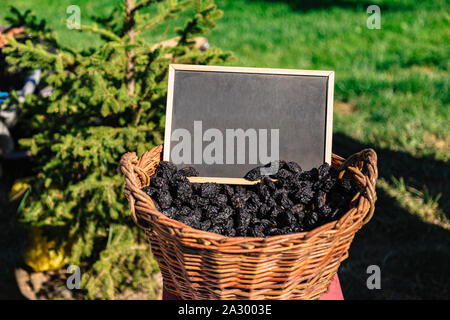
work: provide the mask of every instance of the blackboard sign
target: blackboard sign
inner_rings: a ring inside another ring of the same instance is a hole
[[[298,162],[305,171],[326,162],[331,163],[332,113],[334,80],[334,71],[295,70],[185,65],[171,64],[169,71],[169,78],[163,160],[175,162],[179,167],[191,166],[197,169],[202,177],[211,177],[242,178],[250,169],[279,159]]]

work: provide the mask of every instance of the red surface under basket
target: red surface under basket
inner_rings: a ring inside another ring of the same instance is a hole
[[[330,285],[329,291],[322,296],[319,300],[344,300],[344,299],[337,274],[336,274],[333,279]],[[163,295],[162,299],[165,300],[178,300],[180,299],[176,296],[168,292],[163,285]]]

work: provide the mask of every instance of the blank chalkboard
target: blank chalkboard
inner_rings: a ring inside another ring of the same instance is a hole
[[[279,159],[298,162],[306,171],[325,162],[331,163],[332,113],[334,77],[334,72],[301,70],[181,65],[171,64],[169,70],[169,77],[164,148],[164,160],[173,161],[180,167],[191,166],[197,169],[202,177],[242,178],[249,170],[259,165],[267,164],[264,160],[269,159],[278,152]]]

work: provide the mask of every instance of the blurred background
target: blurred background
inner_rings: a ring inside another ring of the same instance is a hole
[[[378,154],[379,178],[377,185],[378,200],[374,217],[356,236],[350,250],[349,258],[341,264],[339,275],[345,299],[449,299],[450,277],[447,270],[450,263],[450,176],[450,97],[449,93],[450,43],[450,2],[443,0],[416,1],[412,0],[333,0],[302,1],[216,0],[216,5],[224,13],[211,32],[202,36],[207,38],[210,47],[233,53],[233,59],[224,59],[222,64],[250,67],[335,70],[335,88],[333,152],[344,157],[367,147],[375,149]],[[39,157],[39,152],[31,156],[3,157],[0,190],[0,298],[84,298],[85,292],[71,294],[62,289],[66,276],[63,262],[54,270],[39,270],[23,263],[24,256],[29,249],[31,228],[19,221],[21,217],[17,210],[23,194],[11,200],[10,191],[19,179],[38,174],[42,165],[34,163],[33,157]],[[80,51],[102,46],[104,40],[98,35],[68,29],[64,21],[69,16],[65,10],[71,5],[79,5],[81,25],[94,23],[92,16],[106,16],[115,7],[119,7],[122,1],[112,0],[95,1],[3,0],[0,4],[0,26],[8,26],[9,5],[13,5],[21,11],[31,10],[53,30],[62,46]],[[160,278],[154,265],[148,289],[133,283],[128,291],[125,279],[115,288],[112,296],[99,294],[99,298],[160,298]],[[144,34],[144,40],[151,44],[177,36],[173,28],[192,15],[189,9],[178,14],[171,20]],[[379,265],[381,272],[381,289],[368,290],[366,268],[371,265]],[[30,118],[19,120],[19,127],[10,130],[16,145],[21,145],[18,141],[32,134],[25,129]],[[370,29],[367,22],[373,14],[366,11],[370,4],[380,7],[380,29]],[[4,75],[0,80],[0,92],[10,92],[23,86],[14,87],[14,81]],[[81,263],[93,263],[86,256]],[[27,147],[14,148],[26,153]],[[157,10],[149,9],[150,16]],[[37,221],[35,227],[44,220]]]

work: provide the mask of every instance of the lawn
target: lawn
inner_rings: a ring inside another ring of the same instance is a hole
[[[371,222],[358,233],[350,250],[350,256],[342,265],[339,272],[345,298],[394,299],[409,298],[414,299],[450,297],[450,278],[447,273],[450,262],[450,163],[450,96],[449,92],[450,46],[450,2],[442,0],[419,1],[409,0],[375,0],[368,2],[354,0],[326,1],[296,1],[222,0],[217,2],[224,14],[217,27],[208,37],[212,46],[232,51],[236,58],[231,64],[252,67],[334,70],[336,74],[333,151],[343,157],[367,147],[375,148],[379,157],[379,172],[377,209]],[[44,17],[67,46],[87,48],[92,45],[100,45],[100,39],[94,36],[89,37],[67,28],[63,23],[67,6],[75,4],[81,7],[81,24],[88,24],[90,14],[108,13],[112,6],[120,4],[119,0],[89,1],[59,1],[3,0],[0,4],[0,24],[4,24],[8,6],[13,5],[21,9],[32,9],[40,17]],[[366,286],[366,267],[374,264],[381,267],[381,290],[368,290]],[[368,4],[377,4],[381,10],[381,29],[368,29],[366,25]],[[168,35],[174,34],[172,28],[181,22],[175,19],[167,29]],[[11,220],[1,216],[1,221]],[[148,34],[149,41],[155,37]]]

